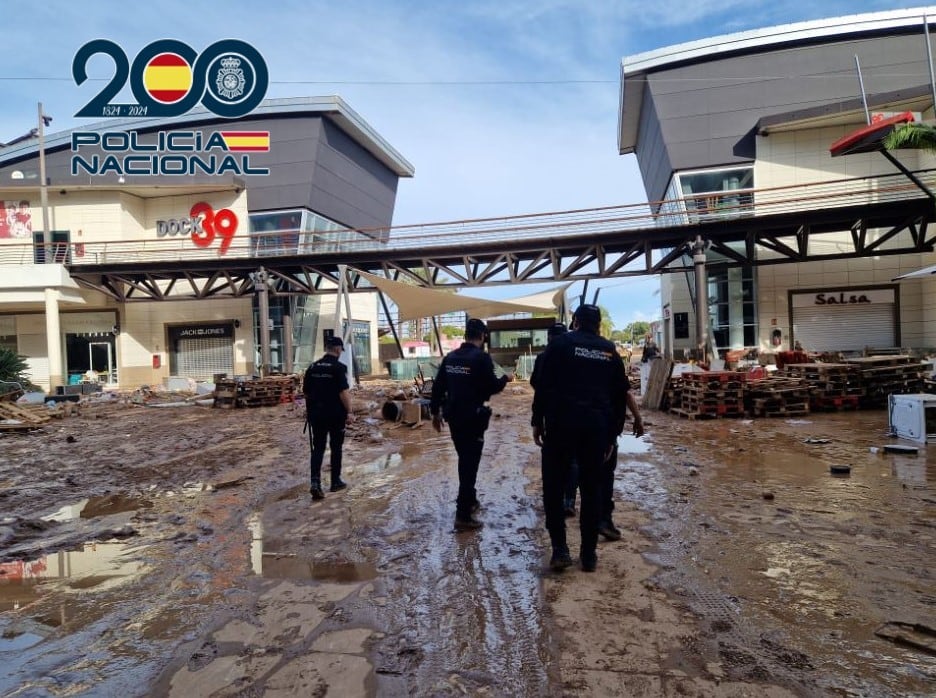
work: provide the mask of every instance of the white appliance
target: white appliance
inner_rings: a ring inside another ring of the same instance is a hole
[[[921,443],[936,442],[936,394],[909,394],[905,395],[889,395],[889,429],[895,436]]]

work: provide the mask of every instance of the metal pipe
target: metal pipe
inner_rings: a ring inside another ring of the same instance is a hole
[[[42,234],[40,242],[42,251],[42,257],[43,263],[49,263],[50,237],[48,214],[48,200],[46,166],[44,147],[44,127],[46,118],[43,112],[43,106],[41,102],[38,103],[38,136],[40,179],[40,195],[42,218]]]
[[[924,34],[927,53],[929,73],[930,75],[931,89],[934,101],[934,111],[936,111],[936,73],[934,73],[934,68],[932,50],[930,39],[930,35],[928,27],[928,16],[925,12],[923,16],[924,22]]]
[[[385,313],[387,317],[390,328],[401,359],[405,358],[401,343],[396,328],[394,324],[384,295],[379,289],[377,292]]]
[[[294,349],[293,332],[293,320],[290,313],[286,313],[283,318],[284,356],[284,374],[292,374],[294,369],[293,353]]]
[[[433,315],[431,319],[433,328],[436,338],[437,345],[439,350],[440,357],[444,357],[444,353],[441,344],[441,337],[437,322],[436,316]]]
[[[859,81],[860,90],[866,116],[866,122],[871,125],[871,118],[864,86],[858,55],[856,53],[854,57]]]

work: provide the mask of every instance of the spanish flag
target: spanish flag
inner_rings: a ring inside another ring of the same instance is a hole
[[[143,76],[143,84],[148,94],[157,101],[166,104],[177,102],[183,98],[188,93],[192,86],[193,79],[191,66],[179,55],[172,53],[163,53],[156,56],[149,61],[144,69]]]
[[[223,131],[221,134],[228,149],[233,152],[264,152],[269,151],[270,143],[269,131]]]

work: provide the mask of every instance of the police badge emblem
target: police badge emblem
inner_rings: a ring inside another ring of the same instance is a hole
[[[228,100],[233,100],[243,95],[246,84],[244,73],[240,66],[241,60],[233,56],[229,56],[224,58],[220,61],[221,65],[217,72],[215,80],[218,95]]]

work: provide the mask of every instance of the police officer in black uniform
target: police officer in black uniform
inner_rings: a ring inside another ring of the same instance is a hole
[[[341,480],[342,452],[346,423],[351,420],[351,404],[346,365],[339,360],[344,348],[343,340],[337,336],[331,336],[325,342],[327,352],[321,358],[308,367],[304,375],[303,390],[306,402],[308,424],[310,428],[310,442],[311,452],[310,463],[311,483],[310,492],[314,500],[324,499],[321,483],[321,471],[327,439],[330,449],[331,469],[330,492],[337,492],[348,486]]]
[[[574,314],[575,329],[554,339],[543,353],[535,394],[537,423],[533,426],[534,441],[543,448],[543,491],[546,526],[552,542],[551,568],[558,571],[573,565],[566,540],[563,494],[570,465],[574,458],[578,466],[581,498],[580,521],[581,546],[580,561],[583,570],[589,572],[596,569],[598,528],[601,511],[601,483],[604,463],[610,455],[618,435],[623,431],[627,386],[623,363],[613,343],[599,336],[601,317],[600,310],[596,305],[584,304]]]
[[[578,470],[574,459],[569,468],[564,497],[564,512],[567,517],[575,516],[575,507],[578,485]],[[566,333],[568,329],[564,323],[558,322],[547,328],[547,344],[551,342],[554,338]],[[529,381],[531,386],[536,389],[538,378],[538,371],[541,365],[542,352],[536,357]],[[542,420],[542,415],[538,414],[539,405],[534,395],[532,420],[531,425],[535,427]]]
[[[511,379],[510,375],[496,376],[492,358],[482,349],[487,329],[480,319],[469,319],[466,324],[465,341],[461,346],[444,357],[433,384],[430,408],[435,430],[440,433],[443,420],[448,423],[458,459],[459,490],[456,505],[455,529],[460,531],[480,528],[483,524],[472,516],[478,504],[475,486],[486,431],[491,414],[490,408],[485,405],[492,395],[500,392]]]

